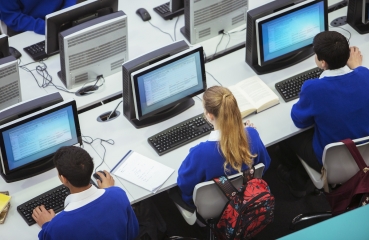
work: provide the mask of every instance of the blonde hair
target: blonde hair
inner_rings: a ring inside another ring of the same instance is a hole
[[[253,164],[253,159],[256,155],[251,154],[248,141],[244,128],[241,116],[236,99],[235,98],[229,89],[219,86],[213,86],[206,90],[203,96],[203,104],[206,112],[213,114],[217,121],[218,126],[221,133],[220,141],[218,143],[218,147],[225,158],[224,168],[226,171],[229,164],[232,168],[241,172],[243,162],[250,168]]]

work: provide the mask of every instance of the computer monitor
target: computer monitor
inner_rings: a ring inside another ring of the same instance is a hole
[[[69,100],[58,103],[15,120],[9,122],[0,126],[0,140],[2,176],[6,182],[11,182],[20,180],[31,177],[46,171],[54,167],[52,160],[53,155],[61,146],[81,145],[82,143],[77,111],[75,100]],[[13,107],[13,111],[24,110],[24,106],[21,104]],[[43,99],[33,100],[37,102]],[[2,116],[3,112],[1,112],[0,117]]]
[[[263,74],[283,69],[293,65],[306,59],[314,54],[313,47],[313,39],[319,32],[328,31],[327,0],[309,0],[301,2],[300,0],[278,0],[249,11],[247,21],[246,57],[246,61],[255,72],[259,74]]]
[[[8,36],[3,34],[1,34],[0,37],[0,59],[5,57],[10,56],[9,49]]]
[[[185,42],[181,41],[144,55],[138,58],[123,64],[123,107],[124,114],[129,121],[137,128],[145,127],[168,119],[186,110],[194,104],[192,97],[205,91],[206,87],[206,78],[202,47],[196,47],[189,49]]]
[[[172,12],[174,12],[184,8],[184,0],[170,0],[169,3],[169,10]]]
[[[45,20],[45,52],[49,55],[55,52],[59,52],[59,33],[76,25],[83,23],[92,19],[106,15],[118,11],[118,0],[88,0],[64,9],[58,11],[50,14],[46,15]]]
[[[191,44],[195,44],[232,30],[246,23],[246,14],[248,9],[248,5],[249,0],[207,0],[203,1],[195,0],[185,0],[184,3],[185,27],[181,28],[181,32]]]
[[[369,0],[351,0],[348,2],[347,19],[347,23],[357,31],[358,33],[363,34],[369,33],[369,4]]]
[[[122,63],[128,60],[127,16],[121,11],[102,16],[78,25],[60,33],[60,54],[61,70],[58,75],[68,90],[74,88],[86,83],[87,80],[94,80],[99,76],[106,77],[121,70]]]

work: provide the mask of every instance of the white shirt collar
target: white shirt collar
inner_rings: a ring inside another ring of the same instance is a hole
[[[324,77],[331,77],[344,75],[348,73],[352,72],[352,71],[347,65],[343,67],[338,69],[331,70],[327,69],[329,70],[324,70],[321,74],[319,78],[320,79]]]
[[[219,141],[220,139],[220,131],[218,130],[214,130],[213,132],[212,130],[208,138],[208,141]]]
[[[64,206],[65,206],[64,212],[65,211],[71,211],[79,208],[95,200],[105,193],[105,189],[100,189],[96,188],[93,184],[91,187],[84,191],[77,193],[68,195],[65,200]]]

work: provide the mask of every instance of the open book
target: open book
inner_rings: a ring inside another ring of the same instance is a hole
[[[255,76],[244,80],[234,85],[227,88],[232,92],[236,99],[241,113],[242,118],[255,112],[260,112],[273,106],[279,104],[279,98],[261,79],[257,76]]]

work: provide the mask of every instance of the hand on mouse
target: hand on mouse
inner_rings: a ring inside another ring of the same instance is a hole
[[[102,181],[102,182],[98,179],[96,180],[99,188],[107,188],[113,186],[114,186],[115,181],[113,177],[112,177],[108,171],[104,170],[104,172],[106,176],[104,176],[104,174],[100,172],[96,172],[100,177]]]

